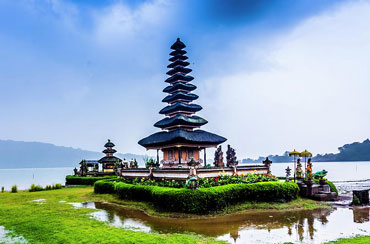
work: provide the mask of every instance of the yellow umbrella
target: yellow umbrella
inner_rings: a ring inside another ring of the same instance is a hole
[[[300,157],[301,155],[302,154],[294,149],[293,151],[289,152],[289,156],[293,156],[294,158],[294,181],[295,183],[296,173],[296,162],[295,160],[296,156]]]
[[[312,153],[306,150],[302,152],[301,152],[300,156],[305,158],[305,177],[307,172],[306,171],[306,160],[308,157],[312,157]]]
[[[292,152],[289,152],[289,156],[299,156],[302,154],[294,149]]]
[[[305,157],[312,157],[312,153],[306,150],[302,152],[301,151],[300,156]]]

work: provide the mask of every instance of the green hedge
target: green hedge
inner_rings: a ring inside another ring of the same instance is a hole
[[[121,182],[103,181],[95,184],[94,188],[96,193],[111,193],[113,186],[115,191],[120,199],[147,201],[151,202],[158,208],[168,211],[192,213],[205,213],[220,210],[228,206],[239,202],[248,201],[265,201],[269,202],[282,200],[287,201],[294,199],[298,196],[299,189],[296,183],[287,182],[289,183],[279,182],[263,182],[248,184],[232,184],[208,188],[202,188],[194,190],[183,188],[174,188],[154,186],[138,185],[129,184]]]
[[[107,179],[103,180],[99,180],[94,183],[94,192],[99,194],[114,193],[115,193],[115,179]]]
[[[110,176],[96,177],[84,176],[86,177],[68,175],[67,177],[66,175],[66,185],[94,185],[95,182],[99,180],[112,179],[117,179],[117,176]]]

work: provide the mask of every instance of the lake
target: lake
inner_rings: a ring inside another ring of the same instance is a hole
[[[96,212],[91,213],[91,217],[109,224],[118,228],[122,228],[145,232],[158,233],[195,233],[224,240],[230,243],[242,244],[247,243],[278,243],[289,242],[305,244],[314,244],[357,235],[370,235],[369,208],[354,208],[356,209],[343,208],[308,210],[276,211],[250,211],[223,216],[195,218],[167,218],[150,216],[139,210],[128,209],[117,205],[98,202],[86,202],[84,203],[70,203],[76,208],[85,208],[96,209]]]
[[[73,167],[65,167],[63,168],[34,168],[12,169],[0,169],[0,187],[4,186],[6,190],[10,190],[11,186],[15,184],[17,185],[19,189],[28,189],[31,184],[37,184],[42,186],[59,183],[64,184],[66,175],[73,174]],[[328,179],[339,184],[344,181],[361,181],[368,180],[366,184],[370,184],[370,162],[313,162],[313,171],[316,172],[324,169],[329,172],[327,176]],[[288,166],[293,169],[293,163],[273,163],[271,167],[272,173],[277,176],[285,176],[285,170]]]

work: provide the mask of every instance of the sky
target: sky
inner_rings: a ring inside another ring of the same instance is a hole
[[[0,139],[44,142],[96,151],[100,151],[108,138],[114,141],[119,152],[145,154],[146,150],[136,143],[141,139],[159,130],[152,125],[163,117],[157,112],[166,105],[160,101],[167,95],[162,92],[164,87],[171,44],[179,37],[186,45],[195,86],[199,87],[193,92],[200,96],[197,101],[204,109],[197,114],[210,122],[201,128],[228,138],[224,146],[229,144],[236,149],[238,158],[280,154],[289,150],[310,150],[313,154],[335,152],[343,144],[364,140],[370,136],[370,67],[370,1],[320,0],[228,0],[181,1],[177,0],[125,1],[111,0],[100,1],[22,0],[0,0]]]

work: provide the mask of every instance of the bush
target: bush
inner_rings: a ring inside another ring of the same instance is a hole
[[[2,194],[5,190],[3,185],[1,188],[1,189]]]
[[[208,188],[201,188],[196,190],[192,190],[184,188],[173,188],[165,187],[127,184],[122,182],[109,183],[114,186],[115,191],[120,199],[151,201],[157,207],[169,211],[193,213],[205,213],[222,209],[228,206],[239,202],[250,201],[265,201],[270,202],[283,200],[288,201],[297,198],[299,190],[298,186],[294,183],[272,182],[264,182],[249,184],[242,183],[240,184],[232,184]]]
[[[94,185],[94,192],[100,194],[110,193],[114,193],[115,191],[115,181],[113,179],[109,179],[107,180],[100,180],[95,182]]]
[[[52,185],[52,189],[62,189],[62,185],[60,184],[54,184],[56,185]]]
[[[357,206],[361,205],[359,198],[355,195],[353,195],[353,198],[352,205]]]
[[[11,192],[13,193],[17,193],[17,186],[15,185],[14,184],[11,188]]]
[[[47,190],[61,189],[62,187],[62,185],[60,184],[46,185],[44,189],[43,187],[39,185],[34,185],[33,183],[28,191],[31,192],[33,192]]]
[[[84,177],[68,175],[67,177],[66,175],[66,185],[94,185],[95,182],[99,180],[108,179],[117,179],[117,176],[113,176],[95,177],[90,177],[88,176]]]
[[[36,185],[32,184],[29,190],[29,192],[33,192],[45,190],[44,189],[42,186],[38,185]]]

